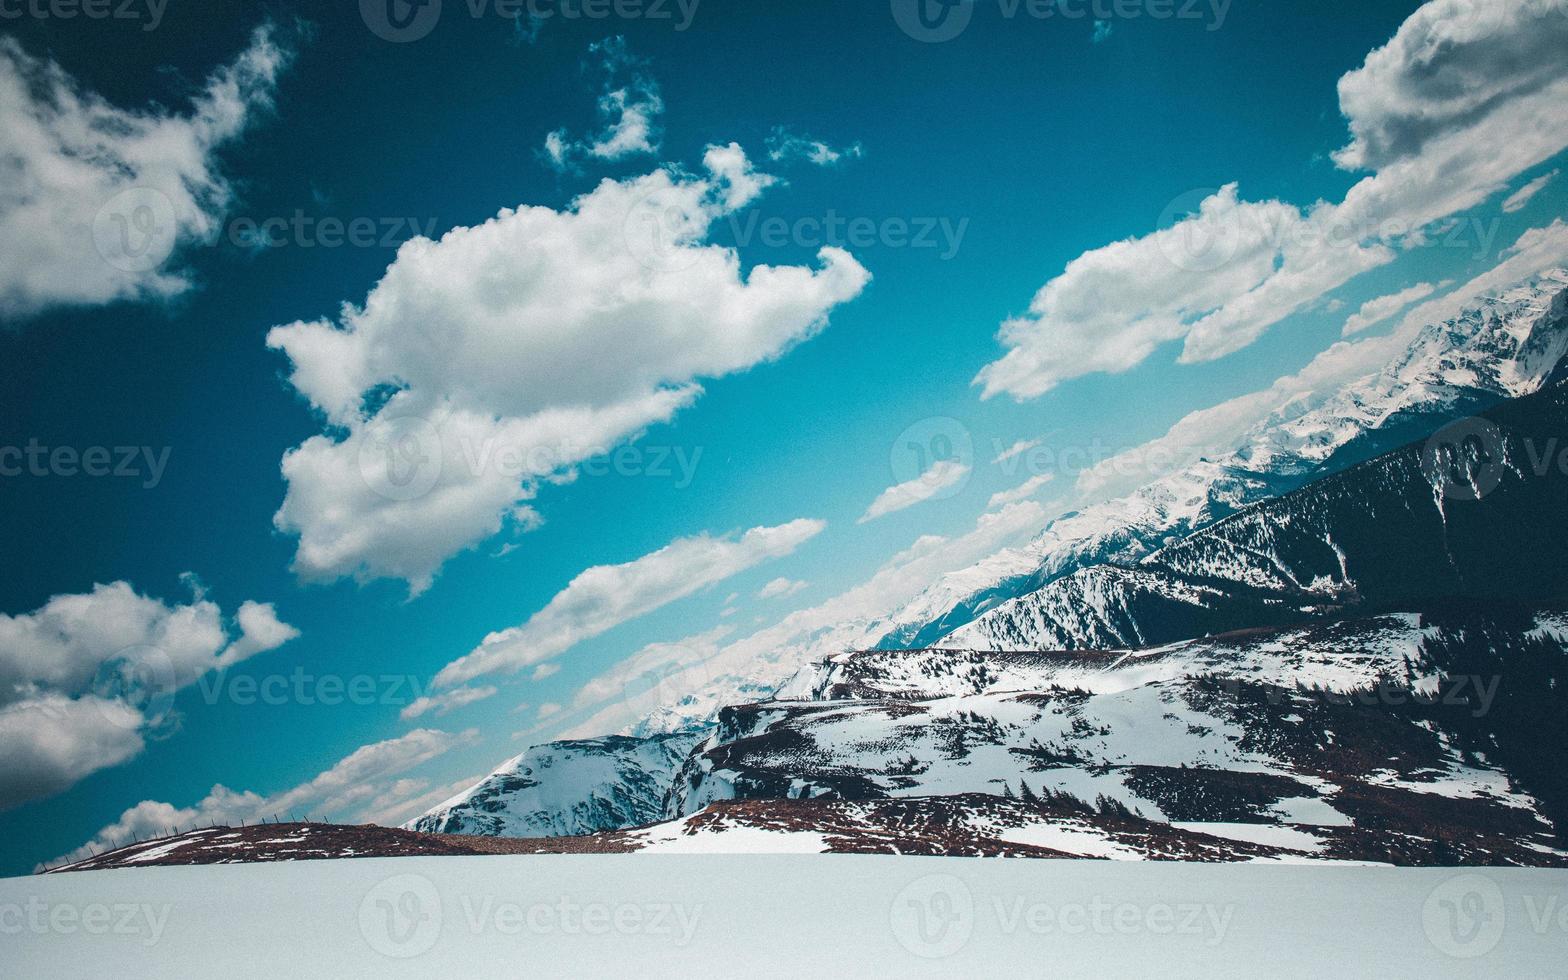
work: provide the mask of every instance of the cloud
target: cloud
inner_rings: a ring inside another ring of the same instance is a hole
[[[1489,270],[1450,292],[1427,302],[1408,312],[1393,335],[1401,347],[1406,346],[1424,326],[1454,318],[1467,306],[1482,298],[1494,295],[1514,284],[1553,268],[1568,265],[1568,223],[1559,218],[1547,226],[1530,229],[1523,233],[1516,242],[1501,253],[1502,261]]]
[[[1341,78],[1338,87],[1340,106],[1348,121],[1352,142],[1334,155],[1337,163],[1347,169],[1377,170],[1393,162],[1420,156],[1435,142],[1457,132],[1468,131],[1502,105],[1548,91],[1563,80],[1563,66],[1560,56],[1568,31],[1559,0],[1435,0],[1415,10],[1387,44],[1368,55],[1363,66]]]
[[[1344,337],[1352,336],[1388,319],[1412,304],[1430,296],[1441,286],[1428,283],[1419,283],[1401,291],[1372,299],[1363,304],[1358,311],[1347,319],[1342,331]]]
[[[359,819],[364,822],[387,827],[398,827],[465,792],[485,778],[486,774],[475,774],[442,785],[416,796],[410,796],[428,785],[428,780],[416,779],[399,780],[361,812]]]
[[[266,26],[253,34],[249,47],[230,64],[213,72],[183,115],[156,105],[135,109],[119,108],[85,87],[56,63],[31,56],[12,38],[0,38],[0,131],[5,132],[4,180],[0,182],[0,318],[24,318],[54,307],[100,305],[122,300],[166,299],[191,288],[189,274],[178,264],[178,248],[213,234],[234,194],[218,166],[215,151],[237,139],[271,101],[275,82],[291,56]]]
[[[1561,173],[1557,168],[1550,172],[1532,180],[1521,187],[1504,201],[1500,208],[1506,213],[1515,213],[1523,209],[1526,205]]]
[[[687,715],[767,696],[770,683],[781,683],[807,662],[869,642],[886,630],[880,619],[950,572],[960,571],[1039,530],[1047,515],[1037,502],[1026,501],[980,516],[971,532],[952,538],[926,535],[888,560],[864,582],[813,607],[795,611],[773,625],[721,646],[722,635],[706,634],[669,644],[652,644],[639,654],[668,665],[634,671],[639,675],[656,674],[658,682],[630,690],[619,673],[574,700],[574,715],[583,718],[557,736],[565,738],[590,737],[608,732],[633,730],[638,722],[682,699],[688,703]]]
[[[141,753],[146,732],[172,728],[178,717],[173,713],[173,696],[210,670],[220,670],[298,637],[298,630],[279,621],[271,604],[244,602],[231,625],[217,606],[198,595],[189,605],[172,605],[138,594],[127,582],[95,585],[90,593],[55,596],[33,613],[0,616],[0,811],[63,791],[93,772],[122,763]]]
[[[1163,474],[1191,464],[1199,458],[1217,455],[1237,448],[1250,429],[1270,415],[1315,394],[1331,392],[1349,382],[1382,369],[1412,343],[1421,328],[1456,317],[1466,305],[1543,271],[1568,263],[1568,225],[1559,220],[1548,226],[1527,231],[1502,254],[1500,263],[1466,283],[1409,311],[1391,333],[1336,343],[1320,353],[1300,371],[1278,378],[1271,386],[1187,415],[1160,437],[1079,473],[1076,489],[1084,501],[1119,496]]]
[[[791,134],[783,126],[775,128],[767,141],[770,161],[785,162],[794,159],[804,159],[818,166],[833,166],[847,159],[855,159],[864,156],[864,147],[858,142],[838,150],[823,141]]]
[[[86,858],[92,853],[121,847],[137,839],[159,836],[176,828],[188,830],[201,825],[250,823],[299,816],[345,823],[364,818],[363,810],[388,806],[394,797],[414,791],[415,783],[403,781],[410,770],[458,746],[474,744],[479,738],[476,729],[457,734],[420,728],[399,737],[362,746],[310,780],[278,794],[264,795],[251,791],[236,791],[215,784],[205,798],[190,807],[179,807],[167,802],[146,800],[124,811],[116,821],[106,826],[82,846],[49,862],[51,866]]]
[[[1375,171],[1354,185],[1339,204],[1320,201],[1304,207],[1281,201],[1244,202],[1235,184],[1173,203],[1157,231],[1082,254],[1037,293],[1026,313],[1003,322],[998,337],[1006,353],[976,375],[984,397],[1036,398],[1069,379],[1096,372],[1119,373],[1138,365],[1164,344],[1183,339],[1182,364],[1214,360],[1246,347],[1276,323],[1365,271],[1393,262],[1399,250],[1425,244],[1427,226],[1479,203],[1568,145],[1568,66],[1552,53],[1568,43],[1568,22],[1553,0],[1432,0],[1409,17],[1389,43],[1369,54],[1363,66],[1340,79],[1340,100],[1353,140],[1334,157],[1341,167]]]
[[[570,480],[578,464],[668,420],[702,393],[698,380],[732,374],[775,359],[825,327],[831,309],[859,295],[870,274],[841,248],[823,248],[816,268],[759,265],[744,274],[735,251],[704,242],[713,222],[750,202],[771,179],[754,171],[739,146],[709,147],[703,179],[664,169],[627,181],[605,180],[562,212],[543,207],[509,208],[480,226],[453,229],[437,242],[421,238],[406,242],[362,306],[346,305],[337,323],[326,319],[274,327],[267,341],[292,361],[291,383],[325,418],[328,430],[286,453],[281,466],[289,488],[274,524],[299,539],[293,568],[306,580],[397,578],[422,592],[446,559],[504,530],[530,530],[543,518],[529,505],[543,483]]]
[[[999,465],[1009,461],[1040,445],[1044,441],[1038,438],[1031,440],[1019,440],[1011,446],[997,455],[993,461],[993,465]]]
[[[539,720],[543,721],[557,714],[562,710],[562,706],[556,703],[550,702],[539,705],[536,713]]]
[[[995,493],[990,499],[987,505],[987,510],[994,510],[1007,505],[1031,498],[1042,488],[1054,480],[1055,474],[1046,473],[1031,477],[1015,488]]]
[[[596,566],[583,571],[524,624],[488,635],[476,649],[441,669],[434,681],[439,686],[451,686],[497,671],[515,671],[553,658],[580,643],[767,560],[789,554],[826,528],[822,521],[802,519],[774,527],[756,527],[737,537],[716,538],[705,534],[677,540],[658,550],[625,564]]]
[[[401,710],[400,718],[406,722],[430,713],[440,718],[452,710],[487,699],[497,693],[498,689],[491,686],[480,686],[459,688],[440,694],[420,697]]]
[[[926,501],[958,485],[969,477],[972,468],[956,460],[943,460],[935,463],[918,478],[885,489],[873,502],[858,522],[862,524]]]
[[[757,598],[761,600],[767,600],[792,596],[809,587],[809,582],[791,580],[785,577],[779,577],[768,582],[757,592]]]
[[[658,642],[649,644],[584,685],[574,697],[573,706],[575,710],[601,705],[616,698],[634,697],[657,686],[666,678],[680,675],[690,680],[693,669],[718,655],[722,641],[734,634],[734,627],[721,625],[713,629],[673,642]],[[678,692],[666,690],[660,696],[678,698]]]
[[[540,663],[530,675],[530,679],[537,682],[548,678],[554,675],[560,671],[560,665],[556,663]]]
[[[1092,43],[1099,44],[1109,39],[1113,31],[1113,24],[1107,20],[1099,20],[1095,22],[1093,32],[1091,39]]]
[[[567,170],[578,159],[585,157],[610,162],[637,154],[658,153],[660,144],[659,118],[665,108],[658,84],[645,70],[646,63],[630,54],[624,37],[616,36],[589,45],[590,56],[598,56],[596,67],[604,80],[604,89],[596,105],[602,128],[596,135],[580,140],[570,140],[565,130],[557,130],[547,135],[544,153],[547,161],[558,170]]]
[[[124,763],[139,754],[145,744],[141,732],[145,720],[138,708],[124,701],[87,695],[75,699],[52,693],[45,693],[0,707],[0,812],[28,802],[58,794],[96,771]]]

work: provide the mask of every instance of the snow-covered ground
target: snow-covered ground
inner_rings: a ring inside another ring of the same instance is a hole
[[[1005,861],[834,856],[573,856],[406,858],[92,872],[0,880],[0,975],[8,977],[385,977],[794,975],[1151,977],[1543,976],[1560,974],[1568,938],[1568,871],[1410,870],[1324,866],[1151,864],[1114,861]]]

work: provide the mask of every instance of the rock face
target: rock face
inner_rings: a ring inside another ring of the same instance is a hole
[[[674,773],[700,737],[694,733],[637,738],[619,736],[542,744],[507,762],[470,789],[405,825],[407,829],[430,833],[533,837],[578,835],[653,822],[662,817],[665,797]]]

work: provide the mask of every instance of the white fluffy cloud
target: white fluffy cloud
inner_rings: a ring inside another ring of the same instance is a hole
[[[1342,331],[1342,336],[1348,337],[1366,330],[1385,321],[1409,306],[1432,295],[1436,290],[1449,284],[1419,283],[1403,290],[1369,300],[1347,319]]]
[[[207,672],[222,669],[296,638],[298,631],[278,620],[272,605],[246,601],[229,625],[219,607],[198,595],[190,604],[173,605],[137,594],[128,583],[96,584],[90,593],[56,596],[33,613],[0,616],[0,810],[62,791],[93,772],[127,761],[142,751],[145,731],[165,727],[172,720],[172,697]]]
[[[1033,497],[1044,487],[1054,480],[1055,474],[1047,473],[1032,476],[1016,487],[993,494],[986,507],[990,510],[994,510]]]
[[[789,554],[825,529],[822,521],[800,519],[776,527],[756,527],[736,537],[697,536],[677,540],[656,551],[623,564],[591,567],[578,575],[542,609],[522,625],[488,635],[476,649],[441,669],[434,682],[439,686],[459,684],[497,671],[513,671],[554,658],[579,643],[768,560]]]
[[[1506,213],[1515,213],[1521,210],[1538,194],[1560,175],[1561,171],[1555,169],[1526,183],[1504,201],[1500,208]]]
[[[985,396],[1038,397],[1064,381],[1090,373],[1128,371],[1164,344],[1183,339],[1182,363],[1221,358],[1252,343],[1269,327],[1361,273],[1395,260],[1399,249],[1424,243],[1427,225],[1476,205],[1568,146],[1568,64],[1559,55],[1568,43],[1568,21],[1556,0],[1433,0],[1414,12],[1387,45],[1371,53],[1362,67],[1340,79],[1340,99],[1353,139],[1334,159],[1344,168],[1372,170],[1337,204],[1318,202],[1305,208],[1280,201],[1244,202],[1233,183],[1199,201],[1172,204],[1171,224],[1145,237],[1118,242],[1084,254],[1038,292],[1026,314],[1004,322],[998,336],[1007,353],[976,376]]]
[[[873,501],[858,523],[865,523],[924,502],[956,486],[969,477],[971,470],[970,466],[956,460],[942,460],[935,463],[918,477],[886,489]]]
[[[1433,0],[1415,11],[1387,44],[1368,55],[1362,67],[1341,78],[1338,88],[1340,104],[1353,140],[1334,157],[1346,169],[1378,170],[1392,162],[1419,156],[1434,142],[1458,131],[1468,130],[1502,104],[1551,89],[1563,81],[1562,53],[1568,26],[1560,0]]]
[[[809,587],[809,582],[793,580],[783,577],[779,577],[768,582],[757,592],[757,598],[761,600],[767,600],[792,596]]]
[[[251,791],[234,791],[220,784],[194,805],[184,807],[149,799],[129,808],[80,847],[48,863],[56,865],[125,845],[136,839],[212,824],[254,823],[262,820],[299,818],[328,819],[345,823],[382,815],[389,806],[405,812],[412,806],[395,804],[428,787],[426,782],[406,778],[406,772],[458,746],[473,744],[479,737],[474,729],[458,734],[420,728],[397,738],[364,745],[309,781],[268,796]]]
[[[590,45],[589,53],[597,59],[595,66],[604,79],[604,89],[596,107],[603,128],[597,135],[581,140],[571,140],[563,128],[547,135],[544,151],[547,160],[558,170],[569,169],[578,158],[587,157],[605,161],[614,161],[636,154],[657,153],[660,145],[659,119],[664,107],[658,84],[646,71],[644,63],[630,54],[624,37],[616,36]]]
[[[603,182],[561,212],[540,206],[509,209],[481,225],[406,243],[362,306],[346,306],[337,323],[326,319],[274,327],[267,340],[292,360],[291,382],[330,422],[330,429],[287,453],[282,463],[289,490],[274,523],[299,538],[294,568],[305,579],[393,577],[421,591],[448,557],[504,529],[532,527],[540,518],[528,504],[544,481],[571,479],[578,464],[666,421],[700,394],[698,380],[731,374],[778,357],[825,326],[830,310],[860,294],[870,276],[851,255],[834,247],[820,250],[818,268],[757,266],[744,273],[734,250],[704,243],[713,222],[750,202],[767,184],[737,145],[708,148],[702,179],[662,169],[636,179]]]
[[[214,72],[183,115],[155,106],[131,110],[118,107],[85,88],[56,63],[31,56],[13,38],[0,38],[0,131],[6,134],[0,156],[6,174],[0,184],[0,318],[21,318],[55,306],[98,305],[118,300],[171,297],[190,287],[190,279],[177,263],[177,247],[212,234],[231,200],[232,190],[216,164],[215,151],[236,139],[271,100],[275,80],[289,58],[269,28],[262,28],[236,61]]]
[[[463,687],[439,694],[419,697],[401,710],[400,718],[405,721],[413,720],[428,713],[440,717],[455,709],[487,699],[497,693],[498,689],[492,686],[479,686],[477,687]]]

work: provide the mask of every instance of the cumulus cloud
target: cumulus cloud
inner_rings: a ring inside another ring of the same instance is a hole
[[[1183,364],[1219,359],[1252,343],[1268,328],[1362,273],[1395,260],[1400,249],[1423,244],[1428,225],[1476,205],[1568,146],[1568,64],[1552,53],[1568,43],[1568,23],[1555,0],[1433,0],[1414,12],[1391,40],[1340,81],[1340,100],[1353,140],[1334,157],[1340,167],[1373,171],[1352,187],[1340,204],[1320,201],[1304,207],[1282,201],[1244,201],[1234,183],[1192,202],[1177,200],[1159,231],[1086,252],[1040,290],[1025,314],[1005,321],[997,337],[1007,352],[976,376],[986,398],[1006,393],[1018,399],[1036,398],[1067,380],[1094,372],[1117,373],[1135,367],[1163,345],[1182,339]]]
[[[185,807],[148,799],[127,810],[78,848],[49,862],[51,866],[86,858],[92,853],[118,848],[139,839],[211,824],[236,824],[296,816],[347,822],[368,819],[367,811],[384,810],[429,785],[404,776],[410,770],[458,746],[473,744],[479,739],[476,729],[457,734],[421,728],[399,737],[362,746],[311,780],[270,796],[251,791],[236,791],[218,784],[199,802]]]
[[[1559,0],[1433,0],[1415,11],[1387,44],[1371,53],[1361,67],[1341,78],[1338,87],[1340,104],[1353,138],[1352,142],[1335,154],[1335,161],[1346,169],[1376,170],[1398,160],[1418,157],[1433,143],[1453,133],[1468,130],[1503,104],[1550,90],[1563,81],[1562,51],[1568,30]]]
[[[820,140],[791,134],[783,127],[776,127],[767,140],[769,158],[775,162],[785,162],[795,159],[804,159],[818,166],[833,166],[845,160],[858,158],[864,155],[864,147],[858,142],[839,150]]]
[[[1556,169],[1534,179],[1521,186],[1517,191],[1505,199],[1501,207],[1505,213],[1515,213],[1523,209],[1531,200],[1560,175],[1561,171]]]
[[[439,694],[420,697],[403,708],[399,715],[402,720],[407,721],[429,714],[440,717],[455,709],[487,699],[497,693],[498,689],[492,686],[478,686],[476,687],[463,687]]]
[[[187,605],[173,605],[138,594],[127,582],[95,585],[90,593],[55,596],[33,613],[0,616],[0,810],[63,791],[91,773],[130,760],[142,750],[146,732],[172,727],[174,695],[209,671],[220,670],[296,638],[298,631],[278,620],[272,605],[246,601],[230,624],[219,608],[199,595]]]
[[[163,299],[190,288],[190,276],[178,263],[178,248],[212,234],[234,195],[215,158],[216,151],[237,139],[271,101],[275,82],[290,57],[271,28],[261,28],[237,60],[213,73],[182,114],[156,106],[128,109],[114,105],[81,84],[56,63],[29,55],[13,38],[0,38],[0,130],[6,134],[0,157],[0,317],[23,318],[53,307],[99,305],[121,300]]]
[[[498,671],[516,671],[560,655],[577,644],[770,559],[788,555],[826,528],[822,521],[801,519],[779,526],[754,528],[736,537],[713,537],[705,534],[677,540],[656,551],[623,564],[591,567],[578,575],[542,609],[522,625],[488,635],[475,650],[441,669],[434,681],[439,686],[453,686]]]
[[[921,475],[912,480],[887,488],[874,500],[858,523],[865,523],[924,502],[956,486],[969,477],[971,469],[968,465],[956,460],[943,460],[935,463]]]
[[[736,144],[708,148],[703,178],[662,169],[635,179],[602,182],[562,212],[539,206],[505,210],[484,224],[406,243],[361,306],[346,305],[337,322],[324,319],[275,327],[267,341],[292,361],[291,382],[327,420],[328,430],[286,453],[282,466],[289,489],[274,524],[300,538],[293,567],[307,580],[399,578],[421,592],[447,558],[504,530],[528,530],[542,519],[530,504],[543,483],[571,480],[578,464],[670,419],[700,394],[699,379],[722,377],[774,359],[823,328],[833,307],[860,295],[870,275],[847,251],[821,249],[818,268],[758,265],[744,273],[734,250],[704,242],[712,223],[746,205],[768,184]]]
[[[1442,284],[1420,283],[1395,293],[1374,298],[1363,304],[1356,313],[1347,318],[1342,331],[1342,336],[1349,337],[1387,320],[1405,308],[1430,296],[1437,290],[1451,284],[1446,282]]]
[[[785,577],[779,577],[768,582],[757,592],[757,598],[761,600],[767,600],[792,596],[809,587],[809,583],[804,581],[792,580]]]
[[[632,155],[658,153],[660,144],[659,118],[665,110],[658,84],[646,71],[645,63],[630,54],[624,37],[616,36],[590,45],[589,54],[595,59],[595,69],[603,78],[604,89],[598,100],[597,109],[602,128],[596,135],[580,140],[569,139],[566,130],[556,130],[547,136],[543,155],[558,170],[568,169],[579,159],[586,157],[604,161],[616,161]]]

